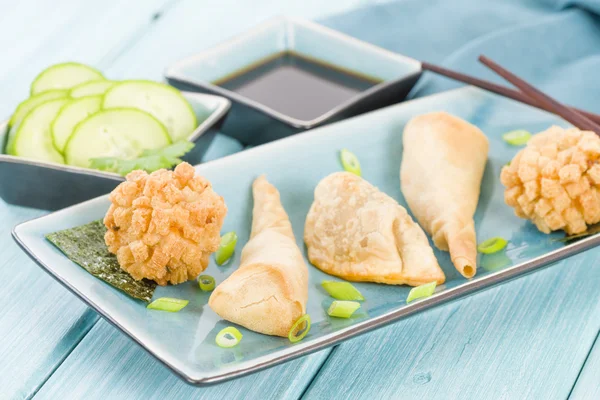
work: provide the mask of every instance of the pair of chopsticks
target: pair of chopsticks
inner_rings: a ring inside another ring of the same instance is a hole
[[[600,136],[600,115],[595,114],[564,105],[523,80],[490,59],[482,55],[479,57],[479,61],[519,89],[520,91],[512,89],[487,81],[431,64],[426,62],[422,62],[422,69],[429,71],[434,72],[443,76],[475,86],[532,106],[546,110],[559,116],[581,129],[593,131]]]

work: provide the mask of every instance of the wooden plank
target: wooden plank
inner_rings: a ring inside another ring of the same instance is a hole
[[[590,352],[568,400],[595,400],[600,399],[600,331],[599,333],[594,346]]]
[[[0,14],[0,47],[2,51],[2,63],[0,63],[0,87],[2,87],[2,100],[0,104],[0,117],[8,116],[20,100],[27,98],[30,84],[34,77],[46,67],[54,63],[66,61],[79,61],[104,69],[128,43],[134,40],[152,24],[153,16],[169,5],[173,0],[92,1],[64,0],[51,1],[41,0],[12,1],[12,7],[4,8]]]
[[[9,230],[14,224],[43,214],[39,211],[7,206],[0,202],[0,219],[4,232],[0,240],[2,255],[0,262],[0,279],[3,283],[3,288],[0,292],[0,302],[3,306],[3,310],[0,314],[0,337],[4,338],[0,343],[0,378],[1,398],[27,398],[34,392],[90,328],[97,317],[64,289],[36,266],[29,259],[10,238]]]
[[[175,399],[296,399],[310,381],[327,355],[327,352],[322,352],[230,382],[205,388],[197,388],[182,381],[105,321],[100,321],[94,327],[36,395],[36,399],[76,398],[83,399],[145,399],[152,398]]]
[[[0,225],[4,233],[0,239],[2,254],[0,261],[0,281],[4,283],[0,298],[3,310],[0,314],[0,337],[4,338],[0,344],[0,398],[28,398],[38,389],[94,324],[98,317],[39,268],[19,249],[10,236],[9,231],[16,224],[44,214],[40,211],[10,206],[0,200]],[[46,66],[57,61],[77,59],[101,67],[104,59],[147,26],[156,12],[172,0],[147,0],[82,2],[73,0],[43,1],[26,1],[14,1],[0,13],[0,43],[3,52],[0,67],[0,86],[2,90],[0,114],[8,115],[22,97],[26,97],[31,79]]]
[[[600,279],[600,268],[596,267],[600,254],[596,249],[569,259],[538,273],[416,316],[338,346],[327,361],[305,394],[306,399],[337,397],[359,399],[377,398],[472,399],[566,399],[600,328],[600,293],[597,286]],[[597,384],[598,368],[591,365],[591,373]]]

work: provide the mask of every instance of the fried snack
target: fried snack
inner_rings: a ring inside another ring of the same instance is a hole
[[[508,166],[503,167],[500,178],[505,188],[505,203],[514,208],[515,214],[522,218],[531,220],[539,230],[545,233],[561,229],[572,235],[586,231],[588,226],[600,222],[600,138],[593,132],[580,130],[576,128],[566,129],[555,126],[533,136],[524,149],[518,152]]]
[[[456,269],[467,278],[473,277],[476,272],[477,243],[473,217],[476,210],[489,147],[487,138],[477,127],[461,119],[444,112],[435,112],[418,116],[410,120],[403,132],[403,155],[401,169],[401,189],[410,209],[421,226],[431,235],[436,246],[441,250],[450,252],[451,259]]]
[[[445,275],[439,266],[432,249],[424,232],[411,218],[405,209],[394,200],[362,178],[348,172],[339,172],[330,175],[322,180],[315,189],[315,199],[306,218],[304,237],[310,262],[324,272],[351,281],[361,281],[416,286],[434,281],[441,285],[445,280]]]
[[[220,241],[220,230],[227,211],[223,198],[215,193],[207,180],[199,176],[194,176],[195,170],[190,164],[182,163],[176,167],[174,171],[161,170],[148,174],[143,171],[134,171],[127,175],[126,180],[114,189],[109,198],[112,203],[104,219],[104,223],[108,230],[105,235],[105,241],[110,252],[116,254],[120,266],[137,280],[145,278],[152,280],[163,286],[168,283],[177,284],[196,278],[208,265],[210,254],[218,249]]]
[[[279,191],[262,176],[253,183],[254,204],[252,228],[250,239],[242,251],[240,267],[214,290],[209,300],[209,307],[222,318],[263,334],[287,337],[294,323],[305,314],[308,295],[308,270],[302,254],[297,246],[290,221],[280,201]]]

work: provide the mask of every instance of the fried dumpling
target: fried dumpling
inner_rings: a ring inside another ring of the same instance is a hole
[[[315,198],[306,220],[304,236],[310,262],[326,273],[351,281],[362,281],[416,286],[434,281],[442,284],[446,279],[434,255],[425,233],[396,201],[363,179],[353,174],[345,172],[338,172],[325,177],[315,188]]]
[[[431,235],[435,244],[440,250],[449,251],[453,263],[458,271],[468,279],[476,274],[476,237],[473,217],[478,203],[481,182],[487,158],[489,144],[487,138],[479,128],[461,119],[444,112],[435,112],[418,116],[409,121],[404,130],[402,163],[400,172],[402,192],[412,212],[421,226]]]
[[[289,219],[280,201],[279,191],[262,176],[253,182],[253,193],[254,203],[252,229],[250,239],[242,250],[240,267],[216,288],[209,299],[209,306],[222,318],[260,333],[286,337],[296,321],[305,314],[308,295],[308,269],[301,252],[296,243]]]

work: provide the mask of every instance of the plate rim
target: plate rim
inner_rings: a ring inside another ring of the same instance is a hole
[[[324,349],[430,308],[436,305],[446,303],[545,268],[556,262],[597,246],[600,244],[600,233],[596,234],[500,271],[466,281],[463,285],[441,291],[430,297],[409,304],[399,309],[391,310],[378,316],[354,324],[323,336],[313,342],[300,342],[292,347],[263,356],[261,361],[242,368],[234,368],[219,374],[209,374],[201,376],[194,376],[173,365],[166,359],[156,353],[139,338],[124,327],[109,314],[61,276],[50,266],[41,260],[27,244],[22,232],[41,220],[56,214],[70,213],[72,208],[82,207],[86,204],[100,201],[109,195],[104,195],[18,224],[11,230],[12,237],[22,250],[47,273],[101,316],[183,380],[195,386],[209,386],[247,375]],[[326,129],[330,125],[309,132],[283,139],[205,163],[202,167],[209,166],[214,167],[223,162],[231,162],[231,158],[252,155],[297,140],[303,140],[311,135],[319,134],[319,129]],[[471,87],[464,87],[442,92],[387,107],[397,107],[411,102],[424,101],[433,97],[446,96],[459,92],[488,93],[483,90]],[[377,110],[339,122],[344,123],[385,109]],[[525,104],[525,107],[537,109]]]

